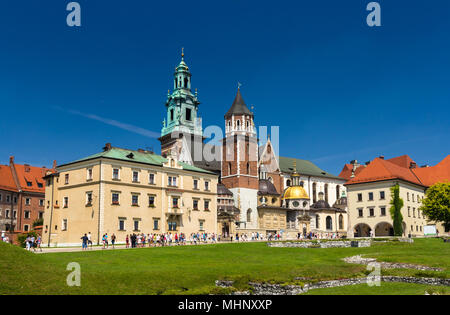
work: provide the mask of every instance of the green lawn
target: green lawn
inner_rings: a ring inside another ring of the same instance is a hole
[[[450,245],[437,239],[418,239],[414,244],[400,243],[386,243],[376,244],[369,248],[338,248],[322,249],[276,248],[267,247],[265,243],[221,244],[216,245],[114,250],[68,253],[56,253],[36,255],[0,242],[0,294],[204,294],[221,292],[214,287],[214,281],[218,279],[228,279],[237,280],[237,286],[242,289],[248,281],[267,281],[281,283],[295,283],[294,277],[305,277],[313,281],[358,277],[364,276],[367,272],[365,266],[345,264],[341,258],[358,254],[367,254],[385,261],[414,263],[443,268],[444,272],[423,272],[405,269],[384,271],[382,274],[420,276],[434,276],[450,278]],[[414,285],[392,284],[382,284],[375,292],[382,294],[409,292],[423,294],[423,288]],[[66,278],[69,273],[65,268],[69,262],[78,262],[81,267],[81,287],[67,287]],[[370,294],[358,286],[354,286],[322,292],[338,293],[340,292]]]

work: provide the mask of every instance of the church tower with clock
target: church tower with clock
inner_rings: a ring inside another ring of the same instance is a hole
[[[192,153],[196,145],[200,145],[200,151],[203,140],[202,121],[198,115],[199,101],[197,96],[197,92],[192,93],[191,82],[191,74],[189,68],[184,60],[184,51],[183,49],[180,64],[175,68],[173,86],[173,92],[168,91],[166,103],[166,117],[163,121],[160,140],[161,144],[161,155],[166,157],[171,156],[185,163],[194,164]]]

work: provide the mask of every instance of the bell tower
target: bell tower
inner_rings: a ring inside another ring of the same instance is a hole
[[[231,107],[225,115],[225,137],[222,144],[222,157],[221,178],[222,182],[229,190],[233,192],[236,206],[241,210],[240,228],[257,228],[258,213],[257,212],[257,193],[259,188],[258,165],[258,142],[254,120],[254,115],[248,108],[244,101],[238,86],[237,94]]]
[[[171,155],[181,161],[192,164],[192,157],[190,151],[196,141],[202,143],[202,121],[198,114],[199,103],[197,92],[193,94],[191,88],[191,74],[189,68],[184,60],[184,50],[182,48],[181,61],[175,69],[173,84],[173,92],[168,91],[166,103],[166,117],[163,121],[160,140],[161,144],[161,155],[166,156]]]

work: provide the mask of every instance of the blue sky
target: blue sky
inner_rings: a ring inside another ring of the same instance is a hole
[[[280,154],[285,156],[309,159],[327,171],[338,174],[345,163],[354,158],[364,162],[382,154],[388,158],[408,153],[419,164],[436,164],[450,153],[450,38],[449,1],[381,1],[381,28],[369,28],[366,23],[368,0],[286,1],[143,1],[79,1],[82,11],[82,28],[71,28],[66,25],[66,1],[18,1],[6,1],[0,5],[0,102],[2,110],[0,116],[0,163],[6,164],[10,155],[15,155],[18,163],[49,166],[55,158],[59,164],[98,152],[106,142],[132,149],[151,147],[159,153],[159,141],[151,135],[159,134],[164,116],[167,89],[172,87],[173,70],[180,60],[180,47],[185,47],[186,61],[193,73],[192,84],[199,90],[200,110],[204,125],[223,125],[223,116],[233,102],[238,81],[243,83],[241,90],[247,105],[253,104],[257,125],[280,125]]]

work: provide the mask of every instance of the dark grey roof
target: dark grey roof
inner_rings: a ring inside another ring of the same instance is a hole
[[[217,186],[217,194],[220,195],[226,195],[233,196],[233,193],[227,188],[226,187],[226,186],[220,183]]]
[[[244,101],[240,92],[240,89],[238,89],[236,96],[233,103],[231,107],[226,114],[225,117],[235,114],[244,114],[253,115],[248,108]]]
[[[268,180],[264,179],[260,179],[259,182],[259,186],[258,195],[279,195],[274,185]]]

